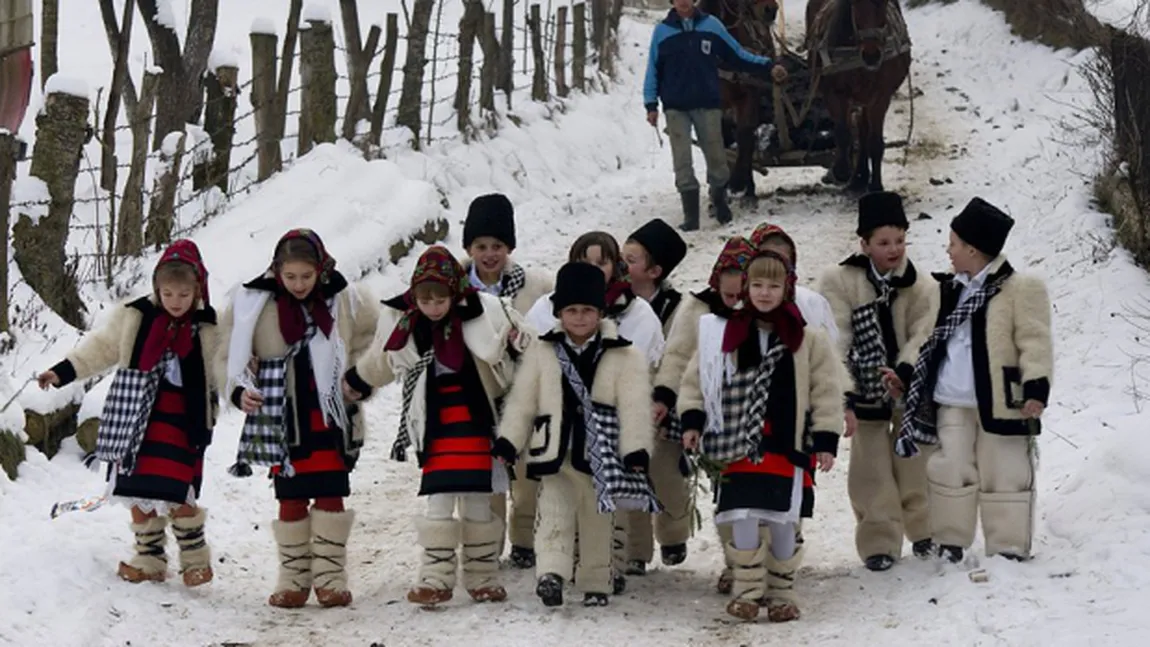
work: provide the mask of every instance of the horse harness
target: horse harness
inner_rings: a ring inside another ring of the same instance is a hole
[[[813,33],[820,35],[816,47],[811,49],[816,53],[818,74],[829,75],[864,68],[865,64],[856,46],[832,47],[829,42],[830,24],[837,4],[832,1],[825,4],[816,16]],[[875,28],[859,30],[855,25],[854,33],[859,40],[881,40],[883,44],[883,61],[911,52],[911,39],[899,3],[891,1],[887,3],[887,24],[885,28]]]

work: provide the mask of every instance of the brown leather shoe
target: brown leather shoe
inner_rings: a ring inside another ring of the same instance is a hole
[[[424,606],[431,606],[452,600],[453,592],[451,589],[438,589],[427,587],[416,587],[408,591],[407,600],[412,603]]]
[[[159,582],[163,582],[167,576],[163,571],[150,573],[138,568],[120,561],[117,572],[120,578],[131,583],[138,583],[150,581]]]
[[[768,620],[773,623],[777,623],[793,621],[799,619],[801,615],[799,608],[794,603],[777,603],[768,606],[767,610]]]
[[[268,600],[269,605],[280,608],[300,608],[306,605],[310,592],[307,590],[286,590],[276,592],[271,595]]]
[[[185,586],[190,588],[199,586],[208,583],[214,579],[214,575],[213,570],[209,567],[203,568],[194,568],[186,570],[182,574],[183,581]]]
[[[733,586],[733,574],[728,570],[724,570],[721,574],[715,586],[717,592],[722,595],[728,595],[731,593]]]
[[[346,590],[338,590],[315,588],[317,602],[324,608],[339,607],[345,607],[351,604],[353,597],[351,592]]]
[[[503,586],[495,586],[483,587],[472,590],[467,590],[474,602],[500,602],[505,601],[507,597],[507,593]]]
[[[760,608],[758,604],[752,601],[735,599],[729,602],[726,609],[728,614],[736,618],[746,621],[755,620],[758,616]]]

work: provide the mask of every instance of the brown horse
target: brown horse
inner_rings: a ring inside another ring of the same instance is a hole
[[[835,123],[836,161],[823,181],[848,185],[848,191],[882,191],[882,164],[885,147],[884,122],[893,96],[908,76],[911,61],[910,44],[897,0],[809,0],[806,10],[807,40],[812,70],[821,75],[820,88],[828,110]],[[851,115],[857,109],[857,149],[852,169],[852,142]]]
[[[733,113],[735,125],[735,138],[737,149],[737,157],[731,172],[728,189],[732,193],[742,193],[748,198],[755,198],[755,190],[752,162],[756,146],[754,133],[760,124],[760,108],[763,95],[767,88],[761,79],[748,79],[744,82],[736,75],[725,72],[719,86],[723,110]],[[735,40],[751,52],[774,59],[775,54],[770,29],[778,10],[777,0],[699,0],[697,7],[720,20]]]

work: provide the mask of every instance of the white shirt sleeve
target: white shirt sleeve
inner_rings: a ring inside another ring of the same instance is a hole
[[[657,366],[661,359],[665,344],[661,321],[648,302],[640,298],[635,298],[619,319],[619,335],[630,341],[645,354],[651,367]]]
[[[803,286],[796,286],[795,301],[803,317],[810,326],[824,329],[833,344],[838,344],[839,334],[832,309],[827,299],[817,292]]]
[[[537,299],[525,316],[526,322],[536,330],[539,335],[544,335],[553,330],[559,321],[553,316],[553,305],[551,299],[553,292],[550,292]]]

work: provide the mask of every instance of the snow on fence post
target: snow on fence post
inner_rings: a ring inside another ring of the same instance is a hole
[[[485,111],[490,115],[495,113],[494,93],[498,80],[498,75],[500,71],[500,45],[496,37],[495,22],[495,14],[487,11],[483,17],[483,24],[479,35],[483,54],[483,62],[481,70],[481,79],[479,103],[481,110]]]
[[[561,98],[568,97],[570,88],[567,86],[565,69],[566,61],[566,42],[567,6],[561,6],[557,8],[554,50],[554,72],[556,95]]]
[[[228,189],[228,178],[235,125],[238,89],[238,60],[214,54],[210,61],[204,81],[206,92],[204,127],[212,142],[212,152],[209,160],[198,160],[193,171],[193,187],[197,192],[215,184],[226,196]]]
[[[47,97],[42,111],[36,118],[37,130],[28,182],[39,183],[37,191],[48,203],[46,207],[39,205],[21,209],[12,230],[14,259],[25,281],[53,311],[72,326],[83,330],[86,308],[78,293],[74,263],[69,263],[65,248],[75,197],[75,185],[78,174],[82,149],[92,134],[87,119],[89,109],[88,88],[82,81],[64,78],[59,73],[47,81],[46,88]]]
[[[152,128],[152,114],[159,77],[158,69],[149,67],[145,70],[136,106],[132,112],[132,150],[130,167],[125,183],[117,229],[115,253],[121,257],[141,254],[143,246],[143,226],[144,185]]]
[[[420,149],[420,134],[422,123],[422,91],[424,80],[424,69],[427,61],[425,50],[429,30],[431,15],[436,0],[415,0],[411,15],[411,22],[407,40],[406,59],[403,68],[403,82],[396,120],[397,125],[408,128],[412,134],[411,144],[416,150]]]
[[[335,91],[336,79],[334,34],[330,16],[324,8],[313,4],[305,7],[302,18],[305,24],[300,26],[300,38],[301,52],[300,69],[302,94],[299,136],[297,153],[300,157],[310,151],[315,144],[335,142],[336,136],[336,96]]]
[[[586,92],[585,71],[587,56],[586,5],[583,1],[572,6],[573,18],[572,17],[573,29],[572,82],[573,87],[582,92]]]
[[[541,30],[541,12],[539,4],[533,2],[530,6],[530,14],[528,23],[531,39],[533,65],[532,101],[547,101],[549,96]]]
[[[386,31],[386,39],[383,58],[380,65],[380,77],[375,102],[371,113],[370,140],[372,145],[379,146],[381,142],[383,123],[389,99],[397,52],[398,34],[397,14],[390,12],[387,16]]]
[[[507,108],[511,109],[512,96],[514,88],[514,32],[515,28],[514,21],[514,10],[515,0],[504,0],[502,9],[499,60],[499,67],[497,88],[504,92],[507,100]]]
[[[10,208],[12,192],[12,184],[15,179],[17,158],[19,154],[19,144],[14,135],[7,131],[0,129],[0,226],[5,232],[10,231]],[[8,244],[0,246],[0,352],[6,352],[11,345],[11,336],[8,312],[9,303],[8,298]]]
[[[464,0],[464,11],[459,24],[459,64],[454,105],[457,116],[457,127],[465,141],[469,138],[470,124],[470,96],[474,63],[474,46],[478,32],[482,29],[485,13],[480,0]]]
[[[256,127],[258,166],[257,179],[262,182],[282,168],[281,139],[278,135],[277,94],[277,58],[278,36],[274,25],[270,20],[258,19],[252,23],[250,34],[252,57],[251,105],[253,109]]]
[[[160,251],[162,247],[171,242],[171,235],[174,225],[175,200],[179,182],[180,172],[187,136],[184,131],[172,131],[162,141],[160,151],[160,162],[154,185],[145,232],[145,243],[154,247],[154,251]]]

